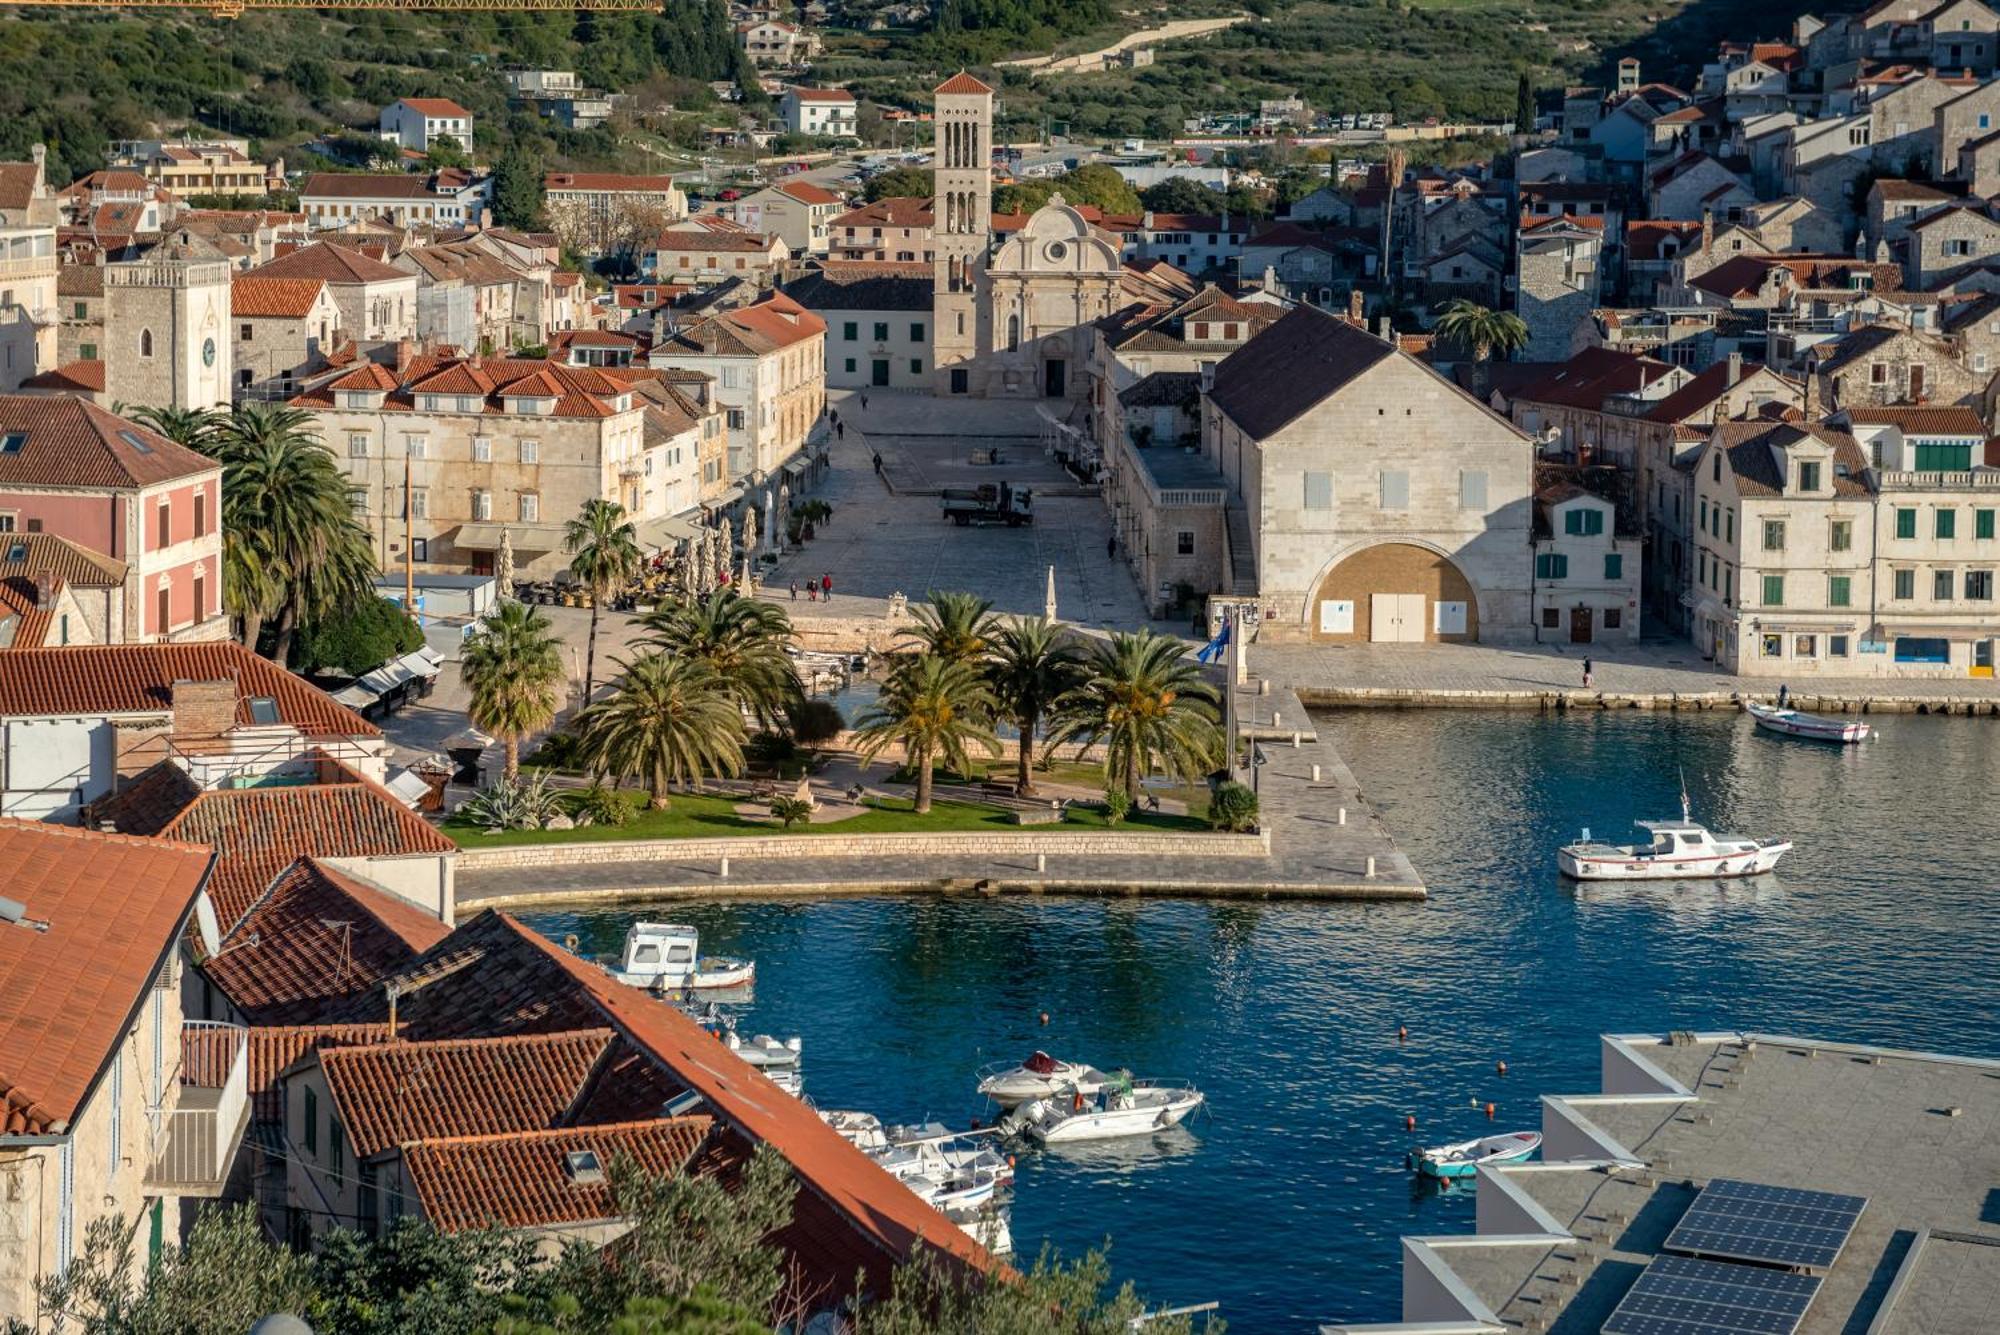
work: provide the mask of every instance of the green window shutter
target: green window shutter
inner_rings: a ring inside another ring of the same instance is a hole
[[[1914,539],[1916,535],[1917,513],[1914,508],[1897,508],[1895,512],[1895,536],[1899,539]]]
[[[1975,513],[1975,538],[1983,540],[1989,540],[1995,538],[1995,509],[1977,509]]]
[[[1622,554],[1612,553],[1606,555],[1604,559],[1604,577],[1608,580],[1618,580],[1622,578]]]
[[[843,322],[843,339],[850,342],[858,340],[858,322]]]
[[[1847,576],[1829,576],[1828,604],[1833,607],[1848,607],[1851,602],[1851,579]]]
[[[1762,581],[1762,605],[1774,607],[1782,606],[1784,601],[1784,577],[1780,575],[1764,575]]]
[[[1567,578],[1567,554],[1554,554],[1552,558],[1552,577],[1559,579]]]
[[[1564,529],[1566,534],[1579,535],[1584,532],[1584,526],[1585,512],[1580,510],[1571,510],[1565,514]]]
[[[1584,512],[1584,535],[1593,536],[1602,534],[1604,527],[1604,516],[1601,511],[1592,510]]]
[[[1956,510],[1948,508],[1941,508],[1935,512],[1935,536],[1939,539],[1955,539],[1955,530]]]

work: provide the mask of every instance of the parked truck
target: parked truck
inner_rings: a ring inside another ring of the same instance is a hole
[[[1032,523],[1032,493],[1028,488],[1012,482],[984,483],[975,488],[947,488],[942,494],[942,509],[945,516],[959,526],[998,524],[1017,527]]]

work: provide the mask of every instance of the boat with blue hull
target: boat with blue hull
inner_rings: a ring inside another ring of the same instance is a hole
[[[1447,1180],[1473,1176],[1481,1165],[1495,1166],[1526,1161],[1541,1146],[1542,1136],[1537,1132],[1514,1132],[1418,1150],[1414,1156],[1417,1171],[1427,1176]]]

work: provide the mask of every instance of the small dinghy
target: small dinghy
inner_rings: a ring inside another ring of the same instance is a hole
[[[1178,1125],[1205,1103],[1205,1095],[1185,1081],[1134,1080],[1120,1072],[1094,1098],[1079,1092],[1025,1102],[999,1121],[999,1128],[1008,1135],[1020,1135],[1042,1146],[1154,1134]]]
[[[1092,1066],[1061,1061],[1038,1049],[1025,1061],[1017,1065],[995,1063],[978,1071],[977,1092],[1004,1108],[1011,1108],[1030,1101],[1077,1093],[1089,1097],[1098,1094],[1111,1078]]]
[[[745,1040],[731,1027],[720,1035],[722,1042],[736,1055],[785,1092],[797,1096],[802,1090],[802,1040],[795,1036],[782,1042],[766,1034],[758,1034]]]
[[[1872,731],[1868,723],[1806,713],[1785,707],[1746,702],[1744,707],[1759,727],[1785,736],[1841,744],[1859,743],[1868,739]]]
[[[880,1119],[874,1115],[866,1112],[846,1110],[819,1110],[819,1116],[845,1139],[863,1151],[871,1154],[888,1148],[889,1144]]]
[[[1418,1171],[1428,1176],[1443,1179],[1453,1179],[1474,1175],[1481,1164],[1494,1165],[1523,1162],[1540,1147],[1543,1138],[1539,1132],[1515,1132],[1418,1150],[1413,1157]]]
[[[621,982],[655,991],[716,990],[744,987],[753,982],[755,967],[752,961],[723,956],[699,957],[699,938],[696,928],[681,924],[635,922],[628,928],[620,963],[609,971]]]
[[[1648,844],[1615,845],[1593,840],[1587,828],[1578,841],[1558,848],[1558,868],[1562,874],[1577,880],[1687,880],[1752,876],[1769,872],[1792,846],[1789,840],[1758,839],[1737,835],[1717,835],[1691,820],[1690,802],[1684,789],[1681,821],[1639,821],[1637,826],[1652,836]]]

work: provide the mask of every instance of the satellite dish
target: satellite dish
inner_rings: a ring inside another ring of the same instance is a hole
[[[221,935],[214,905],[207,892],[203,891],[197,898],[195,906],[196,921],[204,951],[208,957],[213,958],[221,953]]]

